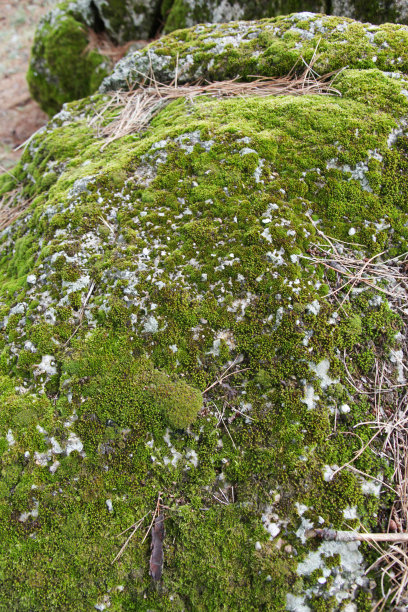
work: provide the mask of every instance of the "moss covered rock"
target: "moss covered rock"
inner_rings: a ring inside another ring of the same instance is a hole
[[[360,258],[398,256],[408,250],[408,138],[406,134],[407,96],[407,29],[399,25],[376,28],[334,18],[301,18],[233,24],[183,31],[157,42],[151,58],[169,57],[168,78],[178,44],[182,64],[191,48],[192,74],[206,74],[212,57],[216,74],[286,73],[296,52],[310,53],[317,37],[322,38],[320,64],[323,69],[349,64],[335,82],[341,96],[310,95],[251,98],[176,100],[162,110],[143,133],[122,137],[104,148],[95,116],[105,125],[116,117],[104,93],[67,105],[31,140],[13,174],[0,176],[0,194],[26,210],[0,236],[0,536],[2,541],[0,608],[22,610],[86,610],[110,606],[110,610],[338,610],[348,605],[370,610],[376,597],[375,576],[365,577],[371,554],[357,543],[317,542],[306,537],[309,527],[382,529],[380,508],[392,501],[385,485],[394,471],[382,454],[362,453],[353,464],[359,472],[335,469],[352,459],[373,434],[369,425],[353,427],[374,417],[368,395],[359,394],[349,380],[371,375],[376,358],[386,364],[389,381],[398,381],[401,320],[387,302],[388,283],[340,290],[341,276],[310,258],[327,248],[326,234],[338,250]],[[144,538],[159,497],[165,517],[164,566],[160,585],[149,578],[149,538]],[[141,524],[115,562],[118,553],[140,518]]]
[[[90,31],[107,36],[113,44],[122,44],[129,41],[149,38],[156,30],[156,21],[159,2],[155,0],[117,2],[113,0],[77,0],[73,2],[62,2],[43,17],[38,26],[31,53],[30,65],[27,78],[32,96],[49,115],[55,114],[61,107],[63,103],[84,97],[94,92],[113,66],[112,57],[90,46]]]
[[[45,112],[51,115],[55,114],[65,102],[81,98],[93,93],[107,74],[112,65],[109,59],[97,51],[88,49],[89,39],[86,21],[78,20],[77,15],[68,10],[68,3],[60,5],[42,18],[37,28],[31,54],[30,64],[27,79],[31,94]],[[92,24],[92,15],[90,11],[88,22]]]
[[[160,33],[164,23],[164,31],[169,32],[204,22],[218,23],[232,20],[266,18],[296,10],[324,12],[379,23],[386,21],[408,22],[407,11],[400,5],[385,9],[371,3],[357,3],[334,2],[327,5],[319,0],[244,2],[194,2],[182,0],[161,3],[155,0],[117,2],[113,0],[62,2],[41,20],[35,36],[27,78],[32,95],[50,116],[58,111],[63,103],[84,97],[94,92],[112,67],[112,58],[89,46],[89,30],[107,35],[113,44],[122,44],[132,40],[149,39]],[[156,42],[150,47],[152,62],[146,53],[140,59],[130,54],[107,83],[108,89],[127,86],[126,79],[130,76],[134,80],[142,76],[129,69],[132,65],[147,72],[152,65],[158,79],[168,75],[169,61],[173,71],[180,46],[182,63],[179,68],[181,80],[209,74],[210,78],[217,74],[215,68],[222,63],[222,76],[240,69],[243,76],[257,64],[261,68],[263,63],[255,58],[260,54],[264,56],[263,72],[281,74],[282,62],[290,69],[290,61],[298,58],[300,48],[307,54],[313,51],[322,33],[326,44],[332,47],[339,44],[349,47],[347,57],[354,65],[359,57],[358,67],[365,67],[371,53],[372,65],[386,55],[391,62],[390,54],[385,53],[389,32],[386,25],[377,32],[368,24],[364,25],[305,12],[292,17],[280,18],[263,24],[261,29],[255,24],[248,26],[241,22],[234,26],[199,26],[185,34],[176,34],[174,38]],[[230,44],[235,48],[231,58],[225,49]],[[392,61],[400,68],[401,58],[395,56]],[[393,29],[394,42],[399,45],[398,36]],[[247,53],[256,53],[250,62]],[[171,44],[172,49],[167,50],[162,46]],[[246,56],[237,61],[243,51]]]
[[[101,86],[101,91],[128,87],[129,83],[140,82],[151,68],[159,82],[171,82],[175,77],[176,69],[179,83],[200,79],[219,80],[239,77],[246,78],[250,75],[281,76],[290,72],[294,67],[302,73],[305,65],[299,61],[301,55],[309,63],[318,47],[318,54],[313,68],[322,75],[344,67],[359,69],[377,69],[390,72],[408,72],[408,26],[386,24],[378,26],[356,22],[350,19],[317,15],[310,13],[298,13],[287,16],[255,21],[208,25],[198,25],[190,29],[178,31],[154,42],[142,50],[129,54],[118,63],[110,76],[105,79]]]
[[[130,40],[147,39],[155,35],[159,26],[160,0],[96,0],[90,3],[94,7],[105,31],[117,43],[122,44]]]
[[[371,0],[369,3],[364,0],[332,0],[326,4],[333,15],[338,15],[345,16],[364,21],[368,21],[374,23],[394,22],[408,24],[408,8],[407,3],[403,0]]]

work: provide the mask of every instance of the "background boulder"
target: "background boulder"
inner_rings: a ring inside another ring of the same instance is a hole
[[[117,47],[131,41],[150,38],[156,32],[159,3],[152,0],[134,2],[130,0],[125,2],[79,0],[59,4],[41,19],[37,29],[32,49],[29,69],[27,77],[32,96],[50,116],[59,110],[64,102],[84,97],[94,92],[122,52]]]
[[[292,13],[296,11],[308,11],[352,18],[358,20],[378,24],[386,22],[408,23],[408,9],[405,0],[373,0],[368,2],[364,0],[255,0],[248,2],[241,0],[212,0],[208,2],[201,0],[165,0],[162,5],[162,12],[165,22],[165,31],[169,32],[179,28],[190,27],[198,23],[217,23],[235,20],[259,19]]]

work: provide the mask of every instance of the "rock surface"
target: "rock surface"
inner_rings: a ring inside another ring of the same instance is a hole
[[[130,84],[139,82],[151,71],[159,82],[170,82],[175,78],[177,66],[178,82],[182,83],[199,79],[222,80],[228,78],[246,78],[250,75],[279,76],[287,74],[296,66],[299,73],[305,69],[300,57],[309,63],[318,48],[317,57],[312,67],[321,75],[346,67],[360,69],[377,69],[390,72],[408,72],[408,26],[387,24],[378,26],[356,22],[350,19],[317,15],[307,12],[303,12],[267,20],[247,22],[238,21],[226,24],[198,25],[188,30],[179,31],[153,42],[143,50],[130,53],[118,63],[112,73],[103,81],[100,90],[126,89]]]
[[[377,23],[388,21],[408,23],[408,11],[405,1],[399,0],[385,3],[381,0],[370,2],[335,0],[328,2],[321,0],[294,0],[287,2],[280,0],[261,0],[253,2],[218,0],[205,1],[201,0],[151,0],[119,2],[115,0],[77,0],[60,4],[40,21],[33,46],[28,80],[33,97],[48,114],[52,115],[60,109],[62,104],[93,93],[112,66],[112,55],[91,42],[101,32],[113,45],[122,45],[130,41],[156,37],[163,31],[168,32],[206,22],[219,23],[240,20],[267,18],[296,11],[319,12]],[[308,35],[316,42],[320,30],[318,26],[316,31],[303,32],[303,38]],[[285,35],[288,29],[285,24],[277,22],[276,28],[283,28],[281,36]],[[235,45],[239,44],[236,31],[234,31]],[[304,25],[300,23],[300,30],[305,30]],[[295,28],[288,30],[295,35]],[[356,49],[358,40],[354,40]],[[250,64],[245,57],[245,64]]]
[[[175,0],[171,2],[163,1],[162,12],[165,23],[164,29],[167,33],[177,29],[189,27],[201,23],[216,23],[240,20],[247,20],[264,18],[291,13],[297,11],[310,11],[318,13],[325,13],[328,9],[325,0],[282,0],[257,0],[248,2],[244,0]]]
[[[342,289],[344,270],[319,265],[330,246],[357,259],[395,257],[408,250],[408,140],[406,136],[408,32],[404,26],[366,26],[346,20],[301,14],[278,20],[199,27],[164,38],[149,48],[153,65],[167,80],[173,77],[177,47],[184,78],[260,74],[286,75],[297,53],[308,57],[321,37],[318,70],[326,71],[349,64],[335,79],[339,96],[318,95],[179,99],[164,107],[144,132],[119,138],[101,151],[103,127],[116,117],[105,92],[67,105],[30,142],[12,176],[0,176],[0,194],[25,211],[1,233],[0,338],[0,535],[2,543],[0,607],[22,610],[134,610],[310,610],[371,609],[376,596],[372,577],[366,577],[367,550],[355,543],[315,542],[305,536],[310,527],[381,529],[381,483],[391,478],[393,469],[381,454],[363,453],[353,464],[363,475],[344,469],[334,475],[373,435],[369,425],[353,427],[374,418],[368,396],[357,392],[350,380],[371,376],[378,358],[385,364],[391,384],[402,376],[394,357],[401,349],[401,319],[390,308],[385,291],[392,287],[392,278],[377,288],[375,282]],[[161,588],[152,588],[149,572],[150,542],[144,539],[159,497],[165,518]],[[132,55],[103,86],[118,85],[125,72],[144,65],[148,51]],[[138,520],[144,519],[118,560],[114,560]]]
[[[249,2],[245,0],[213,0],[209,2],[202,0],[174,0],[170,7],[164,2],[162,10],[165,17],[165,31],[168,32],[180,28],[190,27],[198,23],[210,22],[217,23],[243,19],[256,19],[277,16],[299,11],[309,11],[346,17],[378,24],[386,22],[408,23],[408,6],[405,0],[342,0],[269,0],[260,0]]]

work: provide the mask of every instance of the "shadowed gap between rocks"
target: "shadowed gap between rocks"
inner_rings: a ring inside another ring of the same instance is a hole
[[[99,12],[99,10],[94,1],[91,1],[90,6],[91,9],[93,14],[94,19],[93,22],[93,29],[95,33],[99,34],[106,31],[106,28],[102,18]]]

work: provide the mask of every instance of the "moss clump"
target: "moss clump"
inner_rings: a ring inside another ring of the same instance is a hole
[[[195,421],[198,413],[201,409],[203,405],[203,399],[201,393],[183,381],[172,382],[164,373],[156,372],[150,383],[150,390],[158,403],[162,408],[166,419],[170,427],[174,429],[185,429]]]
[[[153,368],[152,362],[144,357],[133,357],[134,348],[126,336],[97,332],[84,344],[80,344],[76,350],[77,357],[67,361],[64,367],[65,373],[69,377],[78,414],[92,413],[103,423],[113,422],[122,427],[144,427],[151,430],[159,430],[166,425],[176,429],[185,429],[194,422],[203,404],[202,393],[182,380],[173,380],[163,372]]]

